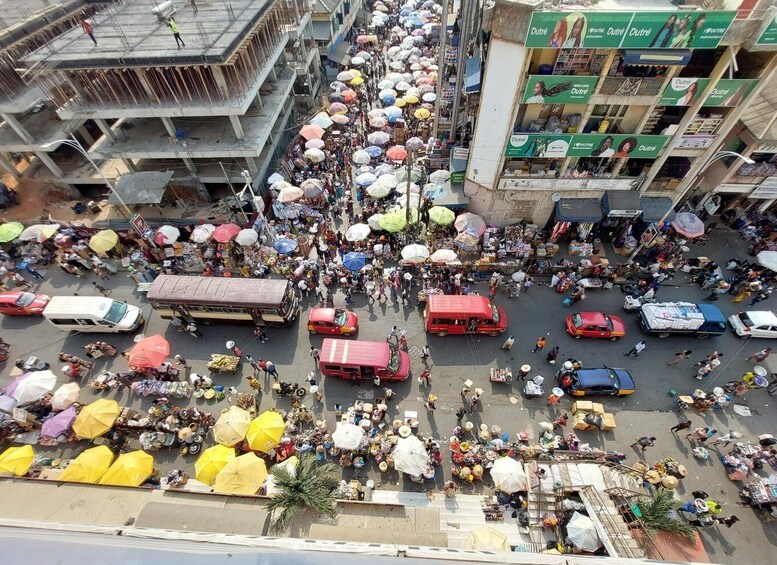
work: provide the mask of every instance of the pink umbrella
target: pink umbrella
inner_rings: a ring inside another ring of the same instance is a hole
[[[356,43],[360,45],[365,44],[369,42],[369,40],[368,36],[364,35],[358,35],[356,39]]]
[[[32,373],[27,372],[17,377],[6,387],[5,391],[5,395],[10,397],[14,397],[14,394],[19,384],[27,377]]]
[[[42,437],[54,439],[66,432],[71,426],[77,415],[75,406],[72,406],[56,415],[42,424],[41,431]]]
[[[328,112],[331,114],[343,114],[347,113],[348,109],[343,103],[335,102],[329,105]]]
[[[165,245],[170,245],[176,241],[180,235],[180,230],[174,226],[166,225],[162,225],[154,234],[153,239],[156,244],[164,246]]]
[[[407,156],[407,151],[403,147],[399,146],[393,146],[386,151],[386,154],[390,159],[400,161],[404,160]]]
[[[228,242],[235,238],[241,230],[239,226],[229,223],[231,224],[224,224],[217,227],[213,233],[213,237],[217,242],[224,243]]]
[[[463,213],[456,218],[454,225],[458,232],[463,232],[468,230],[474,232],[479,236],[482,236],[486,229],[486,225],[483,219],[478,215],[471,213]]]
[[[330,117],[331,120],[335,123],[339,125],[343,125],[347,124],[351,121],[350,120],[347,116],[341,114],[337,114]]]
[[[351,89],[345,89],[340,92],[340,93],[343,97],[345,101],[349,103],[357,99],[357,93]]]
[[[325,130],[319,126],[312,124],[308,124],[303,126],[300,130],[299,134],[307,140],[316,139],[320,139],[326,134]]]
[[[143,368],[158,367],[170,354],[170,346],[168,341],[160,335],[154,335],[141,340],[130,350],[127,362],[129,366]]]

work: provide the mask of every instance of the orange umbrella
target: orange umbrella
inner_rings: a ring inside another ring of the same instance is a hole
[[[144,368],[157,367],[170,355],[170,346],[167,340],[160,335],[155,335],[143,339],[134,346],[129,353],[128,364],[133,367]]]
[[[230,241],[237,236],[237,235],[241,230],[241,228],[235,224],[229,223],[227,224],[219,225],[215,230],[213,234],[213,239],[221,243],[226,243]]]
[[[307,124],[302,127],[299,133],[301,136],[307,140],[316,139],[321,139],[325,134],[325,130],[319,126],[312,124]]]

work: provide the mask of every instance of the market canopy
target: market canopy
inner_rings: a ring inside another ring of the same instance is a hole
[[[122,201],[126,205],[143,204],[159,204],[162,200],[168,184],[173,176],[173,171],[152,171],[129,173],[121,175],[116,182],[114,188],[109,197],[109,205],[121,205]]]
[[[107,485],[137,487],[147,480],[153,474],[155,461],[153,456],[141,450],[137,450],[127,453],[121,454],[100,479],[99,484]]]
[[[641,197],[640,202],[642,210],[642,221],[648,223],[654,223],[660,221],[669,210],[670,212],[666,219],[667,221],[671,221],[675,215],[671,210],[673,206],[673,202],[671,198],[663,197]]]
[[[7,473],[22,476],[28,472],[34,460],[34,452],[31,445],[26,445],[19,447],[10,447],[0,454],[0,473]]]
[[[267,476],[266,463],[251,451],[228,462],[216,477],[213,490],[217,493],[251,495],[256,494]]]
[[[557,202],[555,212],[555,221],[583,222],[597,222],[601,220],[602,216],[601,200],[592,198],[588,199],[584,198],[580,199],[568,199],[562,198]]]
[[[114,458],[113,452],[105,445],[100,446],[88,449],[83,452],[77,457],[73,459],[58,479],[65,482],[72,482],[92,484],[96,483],[109,468]]]
[[[638,191],[615,191],[611,190],[605,192],[602,202],[602,206],[605,213],[608,217],[637,217],[641,215],[641,207],[639,195]]]

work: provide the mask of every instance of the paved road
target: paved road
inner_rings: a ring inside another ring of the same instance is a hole
[[[545,334],[549,346],[560,345],[562,358],[575,357],[588,367],[607,365],[629,368],[637,381],[638,393],[623,399],[605,398],[605,407],[616,414],[619,429],[610,433],[581,432],[581,438],[595,446],[629,453],[629,462],[637,461],[636,453],[627,447],[635,436],[649,433],[658,436],[657,446],[648,452],[649,461],[669,454],[685,462],[691,471],[687,491],[702,486],[728,503],[737,502],[736,487],[728,482],[718,461],[700,464],[692,460],[688,446],[674,439],[667,429],[677,421],[667,391],[690,392],[696,385],[689,361],[671,368],[665,365],[674,352],[687,347],[702,356],[715,349],[725,352],[722,365],[706,384],[725,383],[753,367],[743,359],[766,344],[763,340],[752,344],[728,334],[705,341],[688,338],[647,338],[649,348],[637,359],[622,355],[642,337],[633,314],[622,312],[623,295],[618,291],[591,291],[579,307],[586,310],[603,310],[623,317],[628,335],[620,342],[571,339],[563,330],[564,317],[571,312],[551,288],[537,285],[515,301],[499,294],[496,300],[506,311],[510,321],[508,332],[517,337],[511,353],[499,350],[503,337],[437,337],[424,334],[420,310],[389,303],[366,305],[364,297],[357,297],[355,310],[361,323],[360,340],[383,340],[393,324],[408,330],[411,349],[429,343],[432,355],[432,389],[439,398],[434,418],[426,415],[422,399],[428,391],[412,380],[394,385],[396,414],[410,409],[419,411],[420,431],[444,438],[450,435],[460,403],[459,390],[467,378],[486,391],[482,409],[473,418],[476,423],[498,424],[510,435],[523,431],[535,432],[537,422],[550,418],[544,400],[523,400],[517,384],[493,384],[488,381],[488,367],[532,365],[532,373],[551,377],[553,371],[541,355],[530,352],[537,337]],[[307,335],[304,312],[300,322],[287,329],[271,330],[269,344],[255,343],[250,327],[222,325],[200,328],[205,335],[201,340],[174,331],[150,309],[144,298],[133,294],[131,282],[120,273],[106,283],[115,297],[143,307],[147,321],[145,335],[161,333],[171,341],[173,351],[187,358],[195,371],[206,372],[205,365],[212,352],[225,352],[224,343],[233,339],[246,353],[274,361],[282,379],[302,383],[314,364],[309,355],[310,345],[320,346],[322,337]],[[12,359],[34,354],[54,364],[58,351],[83,355],[83,345],[95,337],[66,334],[40,319],[0,318],[0,333],[11,345]],[[743,520],[734,529],[701,533],[714,561],[732,563],[735,557],[746,557],[755,563],[764,562],[756,548],[774,544],[777,534],[773,526],[760,524],[748,509],[730,509]],[[704,421],[722,430],[739,429],[750,436],[774,430],[772,398],[755,390],[738,400],[752,409],[753,417],[741,418],[729,411],[706,417]],[[334,404],[350,404],[356,395],[369,398],[374,392],[368,382],[358,389],[340,380],[324,379],[324,407],[313,407],[315,413],[325,412],[332,428]],[[722,264],[730,257],[744,257],[746,246],[732,231],[717,230],[708,246],[692,249],[692,255],[708,255]],[[90,281],[83,282],[51,269],[39,290],[49,294],[94,294]],[[701,301],[707,293],[689,284],[684,274],[680,273],[659,292],[659,300]],[[181,461],[176,452],[159,452],[157,458],[160,468],[193,467],[193,458]],[[152,398],[140,398],[125,390],[121,395],[106,394],[127,405],[147,411]],[[260,411],[275,405],[287,409],[289,400],[267,393],[261,398]],[[389,476],[382,488],[419,489],[418,485]],[[217,378],[217,383],[250,390],[239,375]],[[133,336],[104,336],[117,347],[130,348]],[[97,366],[125,370],[124,360],[97,360]],[[717,303],[726,315],[742,308],[725,299]],[[211,405],[203,400],[190,401],[217,414],[227,404]],[[10,381],[10,363],[0,375],[0,386]],[[100,396],[85,388],[81,399],[86,402]],[[79,453],[81,446],[56,451],[67,456]],[[361,477],[372,476],[379,484],[382,478],[373,471],[361,470]],[[412,363],[416,376],[423,367],[417,357]],[[561,408],[568,410],[571,404],[566,398]],[[489,292],[484,282],[479,289],[482,294]]]

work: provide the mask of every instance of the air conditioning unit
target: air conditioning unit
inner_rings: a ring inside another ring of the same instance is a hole
[[[172,1],[170,0],[166,0],[163,2],[157,2],[156,7],[152,9],[152,13],[157,16],[157,18],[164,22],[168,17],[173,15],[176,11]]]

